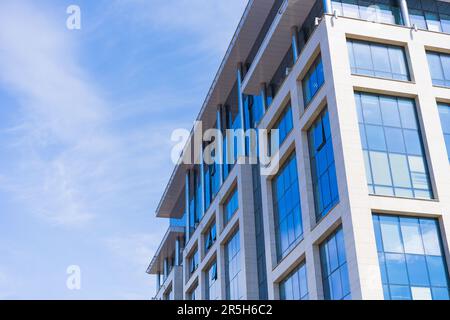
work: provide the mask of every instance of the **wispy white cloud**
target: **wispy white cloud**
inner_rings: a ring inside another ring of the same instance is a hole
[[[78,224],[90,220],[93,216],[87,209],[81,196],[77,179],[78,174],[92,172],[93,168],[87,168],[87,163],[75,163],[70,161],[75,152],[88,157],[112,147],[111,142],[102,132],[103,120],[107,114],[104,101],[93,83],[78,65],[72,51],[73,47],[66,34],[63,25],[58,26],[51,22],[57,19],[49,19],[28,3],[7,1],[0,4],[0,81],[11,91],[16,93],[20,108],[21,120],[11,134],[11,147],[24,156],[17,165],[14,175],[4,173],[5,179],[21,199],[29,199],[36,212],[58,224]]]
[[[161,32],[178,32],[183,34],[196,41],[190,48],[194,50],[208,51],[214,54],[224,54],[233,33],[237,25],[237,13],[243,12],[248,0],[242,0],[213,1],[209,0],[167,0],[163,1],[153,0],[133,0],[125,2],[118,0],[115,5],[122,6],[139,6],[141,10],[135,15],[131,17],[143,24],[150,24]]]
[[[108,248],[117,256],[121,256],[134,265],[138,267],[141,273],[147,267],[159,244],[162,234],[158,233],[149,234],[145,233],[146,234],[135,234],[124,236],[116,236],[105,239],[105,242]]]
[[[111,253],[102,257],[105,261],[88,264],[104,273],[103,265],[110,257],[122,273],[116,284],[98,282],[103,291],[93,292],[88,297],[109,298],[123,293],[122,298],[148,298],[153,294],[154,280],[144,272],[164,232],[161,222],[153,220],[152,215],[173,167],[170,157],[172,129],[189,126],[197,114],[210,83],[205,79],[216,71],[191,57],[199,50],[217,63],[223,54],[245,4],[242,0],[184,0],[170,1],[142,0],[118,1],[103,12],[103,5],[113,2],[80,0],[83,18],[90,8],[100,15],[91,26],[84,20],[81,34],[65,30],[65,10],[52,1],[0,0],[0,100],[3,93],[12,98],[0,105],[0,197],[8,199],[7,211],[0,207],[0,220],[17,223],[17,229],[27,224],[28,212],[39,218],[39,225],[30,227],[43,242],[31,243],[28,238],[0,232],[0,242],[5,244],[4,237],[22,251],[6,261],[13,273],[0,269],[0,291],[10,296],[20,291],[20,297],[48,297],[38,289],[40,282],[34,287],[28,282],[30,275],[22,259],[32,252],[41,252],[39,264],[48,267],[55,261],[49,252],[59,252],[59,247],[71,248],[66,258],[83,260],[87,255],[85,246],[76,246],[85,232],[95,231],[90,239],[94,247]],[[159,37],[173,37],[171,45],[176,53],[168,52],[151,43]],[[127,43],[123,38],[150,29],[143,40],[139,38]],[[113,27],[122,30],[121,37],[116,37],[115,30],[108,33],[111,21],[117,22]],[[182,71],[169,67],[173,55]],[[152,73],[154,69],[165,73],[165,82],[161,85],[160,74]],[[129,48],[133,53],[124,57],[121,51]],[[48,231],[61,237],[56,240],[47,235]],[[15,116],[5,121],[3,114]],[[190,55],[179,55],[191,49]],[[111,14],[116,14],[119,19],[111,19]],[[101,46],[92,46],[92,39]],[[107,57],[112,64],[103,64]],[[176,41],[184,42],[179,47]],[[59,290],[52,287],[48,291]]]
[[[0,172],[5,183],[0,187],[9,191],[23,204],[27,204],[32,211],[54,224],[69,226],[80,226],[92,220],[101,212],[107,211],[105,204],[118,200],[111,195],[123,192],[136,192],[136,188],[149,192],[151,187],[159,185],[150,180],[151,172],[164,174],[165,159],[169,159],[170,133],[175,124],[168,124],[170,119],[135,129],[130,125],[122,130],[115,130],[111,127],[123,117],[135,119],[140,115],[132,115],[134,105],[129,102],[121,106],[116,106],[114,101],[107,101],[105,95],[77,60],[76,54],[79,50],[73,44],[71,36],[60,19],[45,15],[28,2],[10,2],[0,3],[0,83],[16,94],[19,110],[13,111],[21,115],[21,121],[1,133],[9,137],[7,148],[18,154],[14,172]],[[140,113],[157,112],[158,105],[148,103],[157,95],[142,97]],[[162,108],[167,107],[168,98]],[[157,97],[162,100],[161,92]],[[145,171],[149,176],[141,175]],[[159,175],[152,175],[157,180]]]
[[[117,297],[120,299],[147,299],[153,295],[156,289],[154,279],[144,273],[148,266],[158,247],[162,235],[159,231],[151,234],[136,234],[124,236],[116,236],[105,239],[105,244],[108,249],[117,258],[128,263],[129,267],[134,273],[137,278],[141,279],[142,282],[147,284],[148,289],[148,293],[147,297],[135,292],[123,292]]]

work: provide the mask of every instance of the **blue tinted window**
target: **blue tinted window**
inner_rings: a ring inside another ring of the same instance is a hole
[[[347,42],[350,59],[351,69],[352,73],[357,74],[366,75],[384,78],[400,80],[410,80],[404,49],[402,47],[352,40],[348,40]]]
[[[361,93],[356,93],[355,97],[358,110],[359,123],[365,162],[368,185],[370,194],[385,195],[413,198],[432,198],[432,193],[418,121],[413,100]]]
[[[237,189],[234,189],[234,190],[230,196],[229,196],[224,205],[224,218],[225,226],[228,222],[233,216],[238,209],[238,194]]]
[[[277,238],[278,258],[280,259],[286,255],[292,247],[302,239],[303,232],[299,191],[296,156],[294,152],[286,162],[272,181],[272,187]]]
[[[291,106],[289,105],[284,111],[280,118],[277,122],[273,127],[272,129],[279,130],[279,145],[281,146],[293,128],[293,123]]]
[[[310,68],[302,81],[303,93],[305,108],[310,103],[312,99],[322,86],[324,82],[323,68],[322,63],[320,55],[314,62]]]
[[[305,263],[303,263],[287,276],[280,284],[280,300],[309,300],[308,292],[307,279],[306,267]]]
[[[190,274],[194,273],[197,269],[199,264],[199,259],[198,250],[196,249],[189,259],[189,268]]]
[[[197,169],[193,171],[193,176],[192,180],[193,187],[190,195],[189,206],[189,233],[192,234],[195,230],[202,216],[202,210],[203,206],[201,186],[200,170]]]
[[[407,1],[409,12],[411,24],[416,25],[420,29],[428,30],[432,31],[450,33],[450,4],[442,1],[418,0],[412,1]]]
[[[447,151],[449,162],[450,160],[450,105],[446,104],[439,104],[438,106],[441,122],[442,128],[447,149]]]
[[[359,0],[332,0],[332,9],[337,12],[338,15],[371,21],[394,24],[402,24],[400,12],[396,1],[392,0],[383,1]]]
[[[309,145],[311,162],[311,166],[315,200],[316,217],[319,219],[328,213],[334,205],[339,202],[338,189],[337,183],[333,149],[328,112],[326,109],[321,114],[308,132]]]
[[[447,268],[442,248],[440,235],[437,221],[433,219],[377,215],[373,215],[374,226],[385,298],[394,300],[407,299],[433,299],[440,300],[449,298],[449,285]]]
[[[344,300],[351,299],[347,264],[346,260],[345,247],[342,228],[340,228],[327,238],[320,246],[320,250],[322,274],[324,289],[324,296],[326,300]]]
[[[240,239],[239,230],[235,234],[228,242],[225,246],[225,260],[226,282],[226,296],[228,300],[239,300],[243,298],[244,291],[242,287],[242,277],[240,274],[241,269],[240,252]]]
[[[217,262],[215,261],[209,268],[206,273],[207,274],[206,281],[206,289],[207,287],[206,295],[206,299],[209,300],[218,300],[220,297],[219,286],[218,281]]]
[[[217,237],[216,230],[216,225],[214,222],[207,230],[205,234],[205,252],[209,252],[207,251],[212,247],[215,242]]]
[[[450,55],[448,54],[433,52],[427,52],[427,56],[433,85],[440,86],[450,87]]]

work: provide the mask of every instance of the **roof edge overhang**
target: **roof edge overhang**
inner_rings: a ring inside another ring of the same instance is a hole
[[[150,263],[148,267],[146,272],[149,274],[155,274],[162,273],[163,269],[163,262],[165,258],[169,256],[175,249],[175,241],[177,237],[184,236],[185,228],[180,226],[169,226],[161,242]]]

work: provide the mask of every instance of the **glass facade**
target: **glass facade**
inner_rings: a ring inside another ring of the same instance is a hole
[[[242,152],[245,150],[241,149],[241,142],[236,136],[232,135],[227,138],[226,129],[241,129],[241,123],[239,113],[239,107],[238,103],[239,99],[239,90],[237,81],[236,81],[224,105],[222,117],[223,130],[223,154],[224,158],[223,169],[224,179],[225,181],[233,168],[237,158],[238,152]]]
[[[197,248],[191,256],[190,255],[189,262],[189,273],[192,274],[197,270],[199,263],[199,255],[198,250]]]
[[[277,251],[278,259],[283,258],[292,248],[296,244],[302,239],[303,231],[299,189],[296,157],[294,152],[289,158],[279,171],[272,181],[272,187],[274,208],[275,220],[275,226],[277,238]]]
[[[220,164],[216,163],[209,165],[205,164],[204,183],[205,181],[205,209],[209,208],[210,205],[214,199],[220,187],[220,174],[219,172],[220,168]]]
[[[298,267],[285,278],[280,284],[280,300],[308,300],[309,298],[308,292],[307,277],[306,267],[305,263],[303,263]]]
[[[396,46],[353,40],[348,40],[347,42],[351,68],[351,72],[354,74],[371,76],[391,79],[402,80],[406,81],[410,79],[404,48]]]
[[[216,230],[216,225],[214,222],[207,230],[204,236],[205,238],[205,253],[208,252],[215,242],[217,237]]]
[[[416,25],[420,29],[441,32],[450,33],[450,4],[443,1],[429,0],[407,0],[408,9],[410,17],[411,24]]]
[[[217,264],[216,260],[209,268],[206,273],[206,289],[207,287],[206,298],[208,300],[218,300],[220,297],[218,278]]]
[[[401,14],[396,0],[332,0],[332,10],[337,12],[338,15],[365,20],[383,23],[396,24],[402,24]]]
[[[360,131],[365,163],[368,185],[370,194],[414,198],[424,198],[429,199],[433,197],[421,135],[417,116],[414,101],[409,99],[361,93],[356,93],[355,95],[358,112]]]
[[[224,205],[224,224],[226,225],[229,221],[234,215],[238,209],[238,194],[237,189],[234,189],[234,190],[231,194],[226,201]]]
[[[427,55],[431,76],[433,85],[439,86],[450,87],[450,55],[442,53],[427,51]]]
[[[310,68],[302,81],[303,95],[304,103],[305,109],[322,86],[324,82],[323,66],[322,63],[321,56],[318,56]]]
[[[283,112],[279,119],[273,127],[272,129],[279,130],[279,145],[281,146],[287,137],[290,132],[292,131],[293,127],[292,110],[290,105],[288,105]]]
[[[226,294],[227,300],[239,300],[243,299],[244,292],[242,286],[242,278],[240,275],[241,270],[240,245],[240,235],[238,230],[234,235],[228,242],[225,247],[225,254],[226,288]]]
[[[438,108],[440,116],[442,128],[446,145],[449,162],[450,162],[450,105],[448,104],[444,104],[440,103],[439,105],[438,103]]]
[[[351,300],[351,295],[346,258],[345,248],[342,228],[339,228],[320,245],[320,252],[322,272],[322,278],[324,289],[324,298],[327,300]]]
[[[191,196],[189,204],[190,207],[189,212],[189,217],[190,235],[192,235],[196,228],[202,216],[202,195],[201,184],[200,171],[197,169],[192,171],[193,173],[193,178],[190,180],[193,180],[193,184],[194,188],[190,190],[194,190],[192,191]]]
[[[433,219],[378,215],[373,217],[383,287],[385,299],[399,300],[410,299],[418,300],[443,299],[449,300],[449,288],[448,273],[442,246],[438,222]]]
[[[309,147],[310,153],[313,186],[314,190],[315,209],[317,221],[326,215],[339,201],[338,189],[334,159],[334,155],[331,134],[328,111],[326,108],[320,115],[308,132]]]

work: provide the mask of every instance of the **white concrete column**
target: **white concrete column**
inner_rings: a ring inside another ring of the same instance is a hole
[[[262,197],[263,225],[265,237],[264,236],[266,255],[265,253],[266,261],[266,265],[268,288],[268,299],[271,300],[275,299],[275,291],[273,275],[273,270],[277,263],[277,254],[275,226],[275,220],[273,206],[273,200],[271,183],[268,176],[261,176],[261,191],[264,196]]]
[[[218,274],[218,280],[220,296],[218,297],[222,300],[226,300],[227,299],[226,290],[226,263],[225,248],[223,244],[219,245],[217,260]]]
[[[245,299],[250,300],[257,300],[259,297],[257,260],[256,237],[254,211],[253,188],[252,169],[251,165],[238,165],[239,172],[238,177],[238,197],[240,212],[239,227],[240,237],[241,271],[244,275],[243,279],[245,286]]]
[[[321,266],[320,255],[318,247],[314,245],[309,245],[306,249],[305,255],[306,261],[307,279],[309,300],[323,300],[324,298],[323,289],[323,285],[321,273]]]
[[[340,24],[331,24],[331,17],[326,17],[327,34],[321,42],[321,52],[326,79],[325,86],[333,145],[339,196],[339,203],[335,209],[339,212],[343,230],[352,299],[372,299],[376,300],[383,299],[383,293],[374,231],[367,184],[362,147],[359,134],[358,119],[350,69],[350,64],[348,56],[345,28],[340,28]]]

